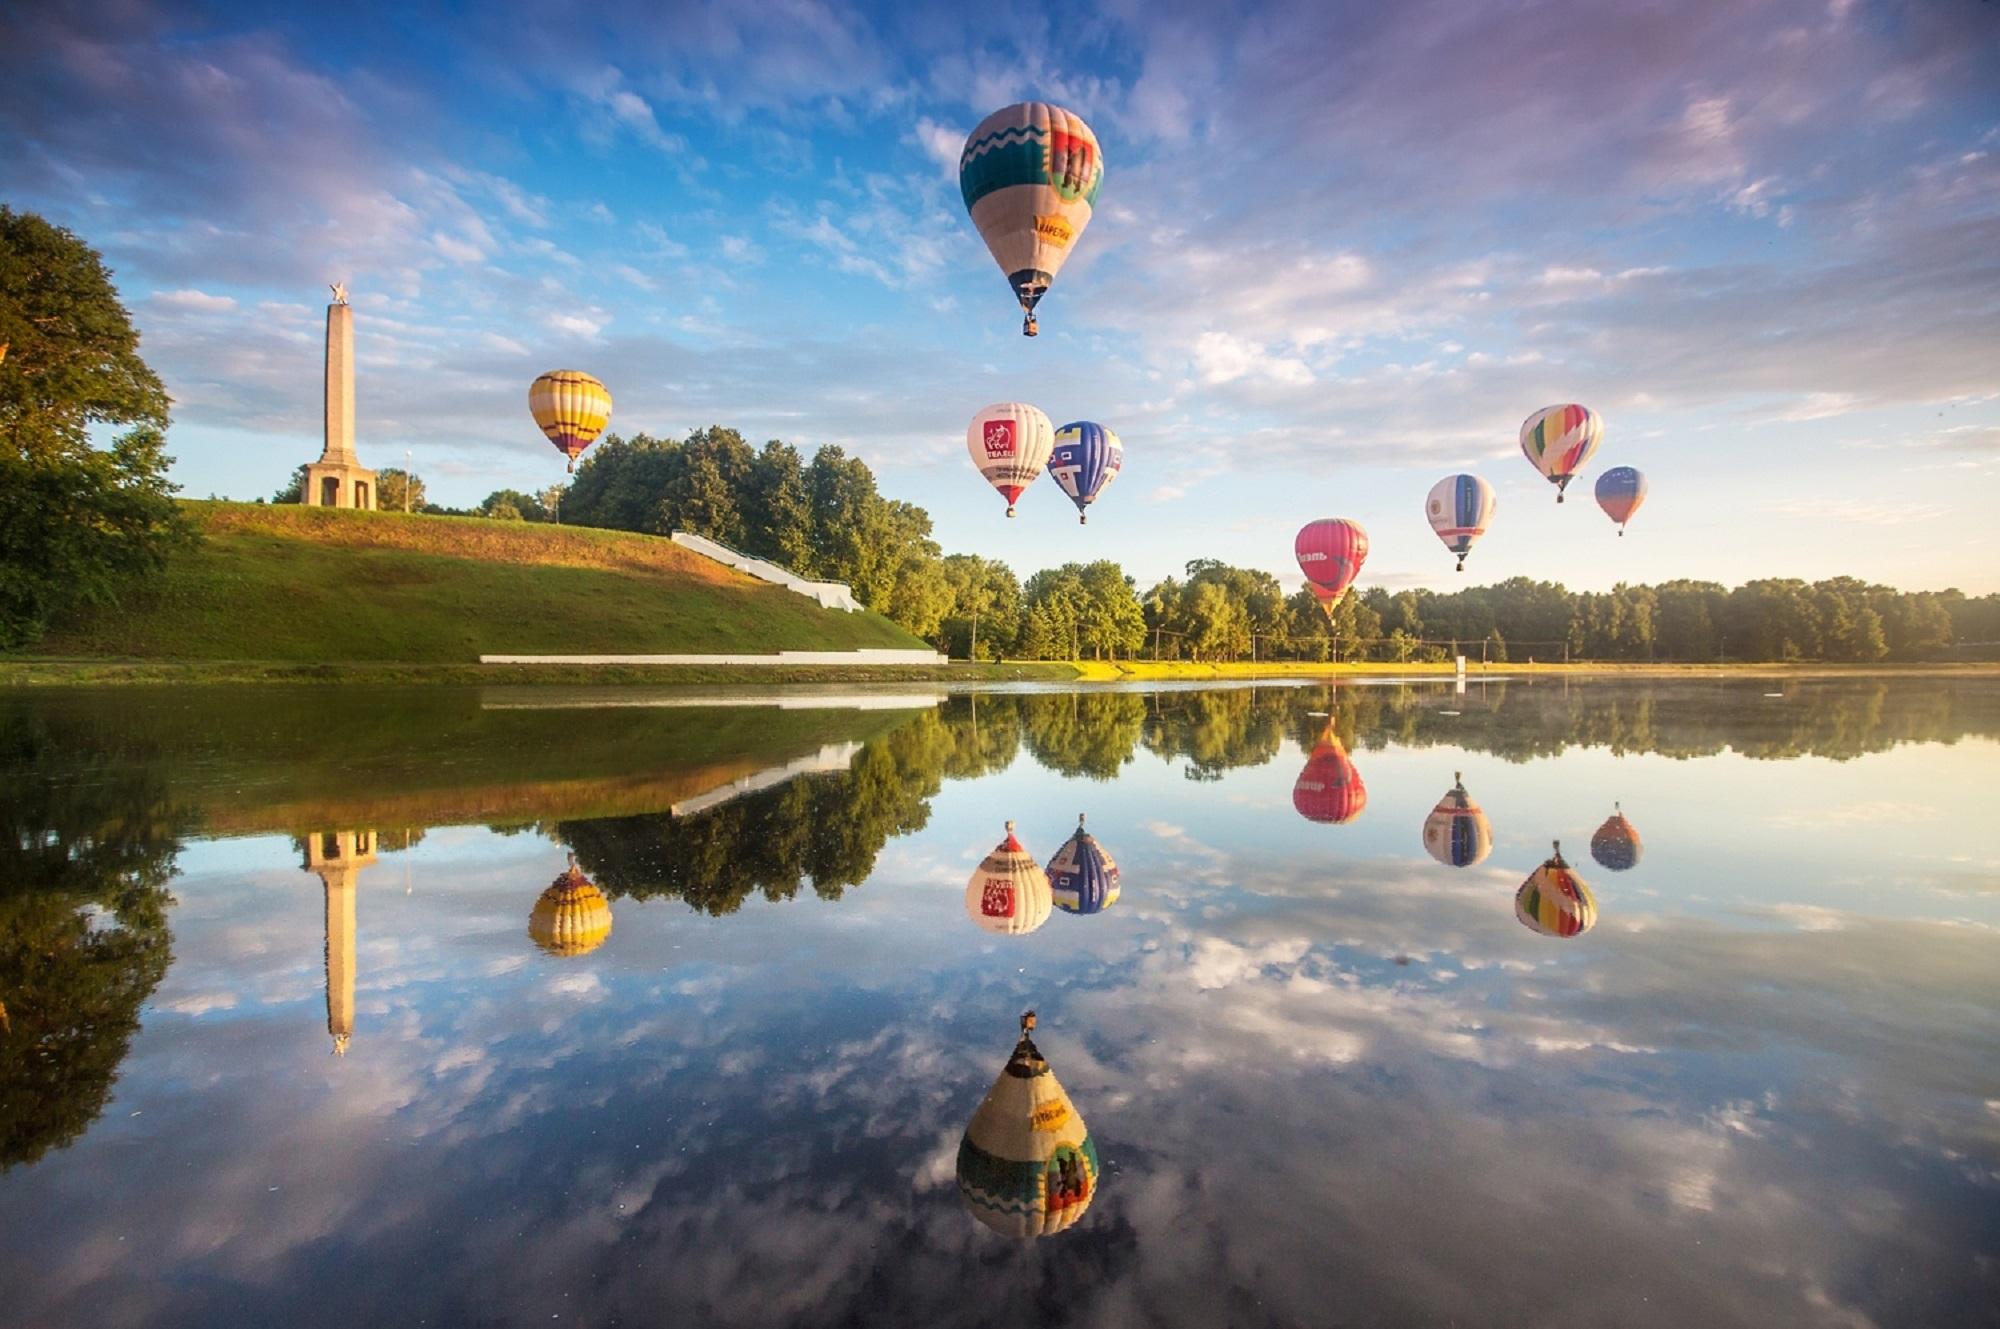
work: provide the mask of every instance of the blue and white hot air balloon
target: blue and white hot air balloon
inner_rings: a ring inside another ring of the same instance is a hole
[[[1120,874],[1116,864],[1084,828],[1084,818],[1080,813],[1076,833],[1059,848],[1047,866],[1046,873],[1050,883],[1055,907],[1065,912],[1086,915],[1100,912],[1118,901],[1120,888]]]
[[[1095,422],[1077,421],[1063,426],[1056,434],[1049,473],[1078,508],[1080,525],[1087,522],[1087,508],[1116,477],[1122,467],[1123,443],[1114,431]]]
[[[1448,476],[1433,486],[1426,499],[1426,516],[1434,532],[1458,561],[1456,569],[1462,572],[1465,558],[1474,544],[1485,532],[1495,505],[1495,493],[1491,486],[1480,477],[1468,474]]]

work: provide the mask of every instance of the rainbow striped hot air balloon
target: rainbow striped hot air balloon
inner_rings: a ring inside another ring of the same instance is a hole
[[[1630,466],[1620,466],[1608,470],[1601,474],[1595,485],[1595,498],[1602,510],[1618,525],[1620,538],[1624,533],[1625,525],[1641,506],[1646,498],[1649,486],[1643,473]]]
[[[1358,575],[1367,557],[1369,542],[1366,532],[1358,523],[1345,519],[1320,519],[1303,526],[1295,538],[1295,556],[1301,570],[1330,620],[1335,607]]]
[[[602,383],[591,375],[575,370],[556,370],[538,376],[529,389],[529,406],[534,420],[555,447],[568,458],[567,470],[573,473],[575,460],[597,439],[607,425],[612,411],[612,398]]]
[[[1471,800],[1462,783],[1462,775],[1455,773],[1455,785],[1434,808],[1423,824],[1422,838],[1426,849],[1438,862],[1455,867],[1470,867],[1482,862],[1491,852],[1493,835],[1491,825],[1483,810]]]
[[[1429,492],[1425,506],[1426,516],[1433,530],[1451,553],[1457,556],[1457,570],[1462,572],[1465,558],[1476,541],[1484,534],[1495,505],[1495,493],[1491,486],[1479,476],[1459,474],[1440,480]]]
[[[1601,418],[1585,407],[1575,404],[1561,404],[1543,408],[1528,417],[1521,427],[1520,440],[1523,453],[1542,475],[1557,487],[1557,501],[1562,503],[1565,486],[1594,453],[1602,441],[1603,429]]]
[[[1060,1232],[1077,1223],[1094,1199],[1101,1175],[1097,1150],[1081,1118],[1031,1038],[1036,1018],[1031,1010],[1021,1018],[1021,1037],[1007,1063],[974,1114],[962,1138],[957,1157],[956,1176],[962,1200],[979,1222],[1006,1237],[1036,1238]]]
[[[612,916],[608,901],[600,889],[581,872],[572,856],[567,870],[542,893],[531,911],[528,930],[530,938],[542,949],[558,956],[576,956],[595,950],[608,938],[612,929]]]
[[[1080,421],[1064,425],[1056,432],[1049,473],[1077,507],[1080,524],[1087,523],[1087,508],[1121,471],[1124,448],[1118,435],[1105,426],[1090,421]]]
[[[1071,914],[1096,914],[1116,903],[1120,893],[1120,875],[1117,865],[1084,828],[1084,816],[1080,813],[1076,833],[1058,849],[1046,868],[1055,907]]]
[[[968,425],[966,441],[968,455],[981,474],[1008,501],[1007,517],[1015,517],[1015,502],[1041,473],[1054,448],[1054,430],[1047,415],[1034,406],[1019,401],[993,404],[979,411]]]
[[[1587,884],[1573,872],[1560,853],[1560,843],[1555,842],[1553,856],[1533,872],[1514,897],[1517,920],[1534,931],[1548,936],[1567,938],[1581,935],[1595,925],[1598,912],[1594,897]]]
[[[1592,858],[1600,865],[1612,871],[1625,871],[1635,866],[1642,858],[1643,846],[1639,835],[1632,823],[1622,815],[1622,806],[1614,803],[1614,815],[1607,818],[1593,834],[1590,847]]]
[[[1073,112],[1040,101],[1007,106],[986,117],[971,133],[962,150],[959,176],[963,201],[974,224],[1012,288],[1024,313],[1023,334],[1034,337],[1038,330],[1034,311],[1090,221],[1104,169],[1101,151],[1093,131]]]
[[[1035,931],[1049,919],[1053,903],[1048,876],[1016,839],[1014,822],[1007,821],[1005,839],[985,857],[969,879],[965,895],[966,914],[984,930],[1002,935],[1022,935]]]
[[[1294,809],[1307,820],[1327,824],[1344,824],[1357,818],[1366,807],[1367,793],[1360,776],[1338,739],[1329,720],[1295,783],[1293,797]]]

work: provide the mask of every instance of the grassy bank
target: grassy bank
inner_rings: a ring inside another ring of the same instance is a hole
[[[656,537],[572,527],[314,508],[202,502],[185,505],[205,535],[198,546],[174,558],[158,583],[141,597],[53,632],[26,659],[279,665],[463,665],[486,653],[704,653],[920,647],[924,644],[878,614],[829,612],[803,596],[754,580]]]

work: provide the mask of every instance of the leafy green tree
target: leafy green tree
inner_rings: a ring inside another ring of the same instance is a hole
[[[301,463],[294,470],[285,485],[275,492],[270,501],[274,504],[297,504],[303,502],[304,490],[307,473],[307,464]]]
[[[953,594],[952,605],[940,626],[938,643],[947,653],[968,658],[997,658],[1013,651],[1021,628],[1021,586],[1007,565],[975,555],[957,554],[944,557],[940,563]]]
[[[547,515],[536,496],[512,489],[503,489],[492,492],[482,501],[477,510],[478,515],[500,520],[541,522],[547,520]]]
[[[421,477],[400,468],[387,468],[378,471],[376,495],[378,510],[400,512],[405,510],[406,502],[409,512],[420,512],[425,508],[427,500],[425,486]]]

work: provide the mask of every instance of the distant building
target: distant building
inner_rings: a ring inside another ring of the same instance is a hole
[[[334,299],[327,309],[324,379],[324,449],[320,460],[307,466],[300,501],[305,505],[373,510],[376,506],[376,472],[360,466],[355,450],[354,419],[355,404],[352,313],[343,284],[333,286]]]

